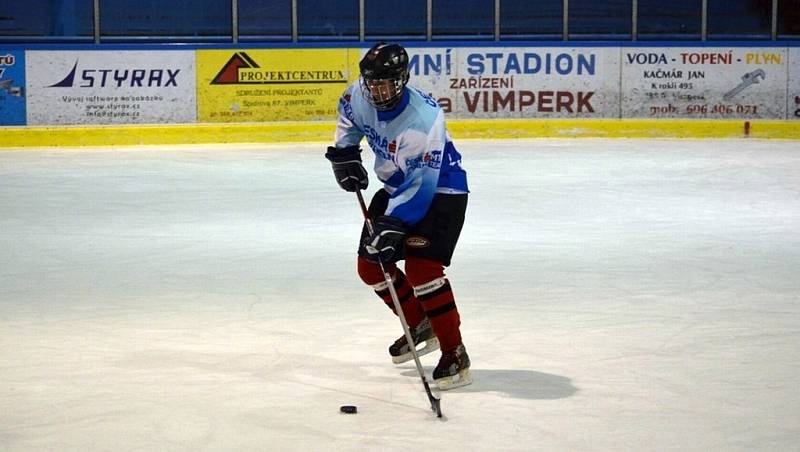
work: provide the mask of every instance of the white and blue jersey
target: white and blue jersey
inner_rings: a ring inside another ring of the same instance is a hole
[[[385,214],[395,217],[410,225],[414,225],[424,217],[436,193],[457,194],[468,193],[466,173],[461,166],[461,157],[455,148],[446,129],[443,111],[431,97],[408,85],[400,102],[392,111],[377,111],[362,95],[358,80],[347,88],[340,99],[338,107],[339,115],[335,137],[335,147],[358,146],[362,138],[366,138],[375,155],[374,172],[391,196]]]

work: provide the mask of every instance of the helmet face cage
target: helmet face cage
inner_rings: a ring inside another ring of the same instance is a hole
[[[399,101],[403,93],[407,80],[407,76],[402,78],[380,79],[367,79],[362,76],[360,79],[360,85],[362,94],[365,99],[378,110],[389,110]]]
[[[380,41],[369,50],[359,64],[361,76],[360,85],[363,97],[378,110],[388,110],[392,108],[400,101],[409,78],[408,64],[409,60],[408,55],[403,47],[397,44],[388,44]]]

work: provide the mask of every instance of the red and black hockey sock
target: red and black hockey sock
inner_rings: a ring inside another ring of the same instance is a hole
[[[411,286],[408,282],[405,274],[397,268],[393,276],[393,283],[406,321],[410,327],[415,328],[422,321],[424,314]],[[396,313],[389,289],[384,281],[384,288],[376,289],[376,293],[392,311]]]
[[[460,331],[460,318],[449,281],[444,277],[443,266],[440,262],[420,258],[406,257],[406,270],[413,286],[415,294],[425,314],[429,318],[434,334],[439,338],[441,351],[448,351],[454,349],[462,343]]]
[[[414,291],[407,279],[405,274],[395,266],[386,269],[392,277],[394,287],[407,322],[410,327],[414,328],[422,321],[424,314],[421,307],[414,294]],[[378,264],[372,263],[361,257],[358,257],[358,270],[360,278],[368,285],[372,286],[376,293],[393,312],[397,315],[388,285],[382,272]]]

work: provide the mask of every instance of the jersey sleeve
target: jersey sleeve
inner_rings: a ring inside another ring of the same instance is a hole
[[[335,145],[338,149],[350,146],[358,146],[364,135],[363,131],[356,125],[355,115],[352,101],[354,96],[358,94],[354,85],[350,85],[344,92],[340,98],[337,109],[338,113],[337,125],[335,132]]]
[[[436,192],[446,138],[446,133],[443,114],[440,109],[432,127],[428,132],[411,128],[405,133],[398,152],[397,162],[398,166],[405,176],[403,183],[393,192],[390,198],[386,213],[397,218],[410,225],[416,224],[425,216]]]

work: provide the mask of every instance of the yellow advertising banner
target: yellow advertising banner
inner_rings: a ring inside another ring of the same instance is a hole
[[[358,78],[359,49],[260,49],[234,50],[197,50],[198,122],[241,122],[334,120],[339,97],[349,83]]]

